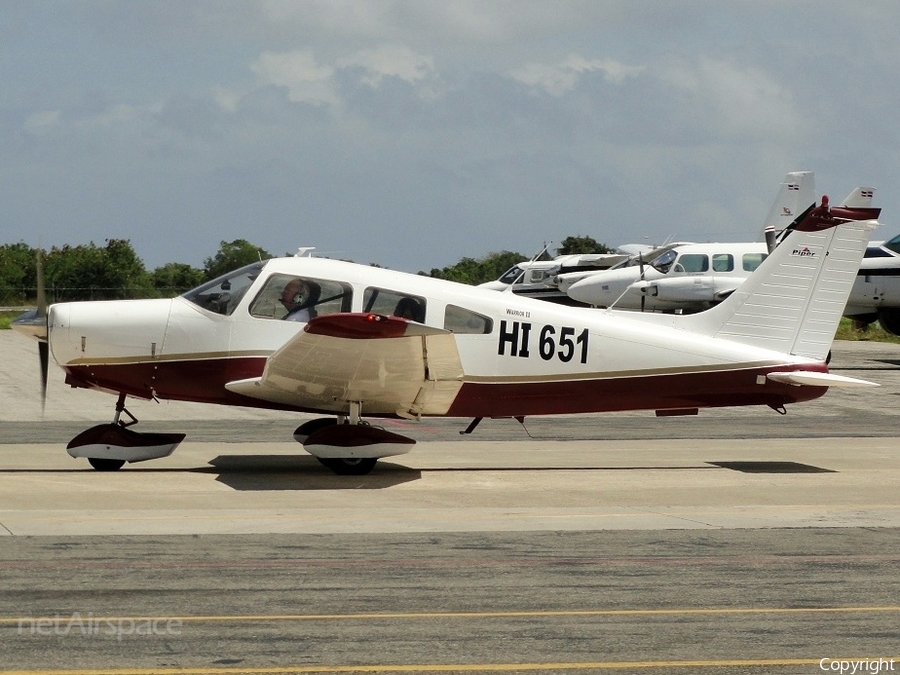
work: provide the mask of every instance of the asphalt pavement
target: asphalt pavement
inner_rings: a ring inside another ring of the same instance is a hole
[[[304,415],[178,403],[128,402],[143,430],[184,431],[189,437],[171,457],[102,474],[64,453],[65,442],[82,428],[111,419],[114,396],[67,389],[53,370],[44,412],[39,403],[35,345],[12,333],[0,337],[0,674],[418,672],[828,673],[900,670],[900,580],[900,434],[895,429],[900,376],[900,345],[836,343],[832,371],[878,382],[878,389],[835,390],[782,416],[767,408],[709,410],[688,418],[656,418],[652,412],[527,419],[525,428],[512,420],[486,420],[468,437],[459,434],[469,420],[389,421],[419,441],[410,454],[382,461],[369,477],[334,477],[289,438]]]

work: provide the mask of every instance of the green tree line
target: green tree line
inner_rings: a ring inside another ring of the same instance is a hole
[[[220,243],[220,249],[204,261],[202,269],[182,263],[172,262],[148,271],[128,239],[108,239],[102,247],[94,243],[56,247],[41,253],[48,302],[86,300],[173,297],[227,272],[257,261],[273,257],[271,253],[243,239]],[[39,249],[21,243],[0,245],[0,306],[16,306],[34,303],[37,285],[36,264]],[[495,279],[515,264],[531,258],[518,252],[504,251],[479,258],[464,258],[451,266],[419,274],[473,284]],[[584,235],[564,238],[556,254],[609,252],[609,248]],[[545,252],[543,258],[551,257]]]
[[[516,264],[534,258],[519,252],[504,251],[494,252],[480,258],[465,257],[453,265],[439,269],[434,267],[429,273],[419,272],[428,276],[475,285],[496,279]],[[545,248],[535,260],[549,260],[556,256],[576,254],[610,253],[614,250],[588,236],[567,236],[551,256],[550,249]]]
[[[85,245],[67,245],[40,252],[48,302],[81,300],[122,299],[172,297],[230,270],[272,256],[269,252],[242,239],[222,243],[219,251],[205,260],[203,268],[199,269],[183,263],[172,262],[149,271],[127,239],[108,239],[102,247],[92,242]],[[36,296],[37,278],[36,274],[38,249],[21,243],[0,245],[0,306],[32,304]]]

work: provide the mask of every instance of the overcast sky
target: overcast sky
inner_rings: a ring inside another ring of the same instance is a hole
[[[531,253],[568,235],[589,235],[610,245],[679,239],[733,241],[755,239],[787,171],[815,170],[817,191],[840,199],[858,185],[874,186],[885,224],[876,239],[898,234],[900,3],[894,1],[772,0],[687,1],[371,0],[47,2],[0,0],[0,242],[48,246],[127,237],[150,269],[170,261],[200,266],[225,240],[244,238],[278,255],[314,245],[319,253],[416,272],[505,249]]]

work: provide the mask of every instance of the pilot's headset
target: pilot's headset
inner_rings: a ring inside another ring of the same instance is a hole
[[[303,285],[300,290],[293,295],[291,300],[293,304],[297,305],[301,305],[308,296],[308,289]]]

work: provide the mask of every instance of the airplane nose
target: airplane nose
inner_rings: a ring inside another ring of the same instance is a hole
[[[165,300],[135,300],[63,303],[50,306],[48,322],[50,348],[54,358],[60,365],[76,363],[100,363],[112,360],[154,358],[160,354],[163,343],[172,301]]]
[[[56,325],[67,324],[70,311],[70,303],[63,303],[51,305],[48,310],[48,315],[47,322],[49,327]]]
[[[49,306],[47,320],[47,336],[51,354],[58,363],[63,364],[74,358],[72,350],[68,348],[68,328],[71,323],[71,303],[63,303]]]

